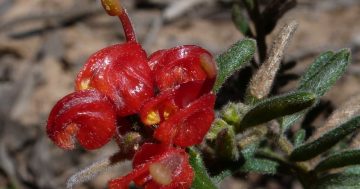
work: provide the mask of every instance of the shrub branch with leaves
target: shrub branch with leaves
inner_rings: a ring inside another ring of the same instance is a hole
[[[300,79],[299,86],[294,91],[284,94],[276,95],[272,93],[278,72],[281,68],[285,49],[296,29],[297,24],[294,20],[286,24],[275,39],[268,55],[265,38],[274,28],[279,18],[297,2],[271,0],[262,12],[258,0],[245,0],[234,4],[233,13],[234,22],[242,33],[257,40],[246,38],[237,42],[214,60],[209,52],[197,46],[181,46],[156,52],[148,57],[138,43],[126,12],[116,0],[102,0],[105,9],[111,16],[118,16],[123,25],[127,42],[102,49],[91,56],[78,76],[76,82],[76,91],[60,100],[55,106],[49,116],[47,127],[48,134],[55,144],[64,149],[73,149],[75,145],[75,137],[82,147],[89,150],[100,148],[113,138],[119,146],[119,151],[110,157],[95,163],[70,177],[67,183],[67,189],[89,180],[112,165],[127,159],[133,160],[133,170],[125,176],[114,179],[109,182],[109,188],[116,189],[128,188],[132,181],[139,187],[173,189],[182,188],[205,189],[216,189],[224,178],[238,172],[267,174],[290,173],[300,181],[304,188],[334,188],[341,187],[356,188],[360,187],[360,169],[343,167],[360,164],[360,152],[357,148],[336,150],[336,146],[360,128],[359,97],[355,97],[334,112],[325,125],[311,137],[302,127],[294,133],[289,129],[318,104],[319,100],[336,82],[344,73],[350,61],[350,49],[344,49],[337,52],[326,52],[318,56]],[[259,51],[259,63],[252,64],[256,69],[245,91],[245,99],[241,102],[230,102],[214,114],[215,94],[219,95],[222,87],[228,78],[252,62],[256,62],[254,56],[257,46]],[[255,26],[255,33],[251,30],[241,10],[243,4]]]

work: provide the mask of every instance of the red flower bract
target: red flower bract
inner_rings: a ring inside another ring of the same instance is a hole
[[[185,189],[190,188],[194,175],[193,171],[189,163],[189,157],[184,149],[158,144],[144,143],[134,157],[133,164],[134,170],[127,175],[118,179],[111,180],[109,183],[109,189],[127,189],[130,182],[133,181],[137,185],[146,189]]]
[[[49,116],[46,127],[49,138],[54,141],[55,144],[64,149],[73,149],[75,146],[75,142],[73,138],[76,137],[81,146],[89,150],[99,148],[108,142],[115,133],[116,123],[115,113],[113,105],[109,99],[104,95],[95,90],[84,90],[69,94],[60,100],[53,108]]]
[[[117,114],[120,116],[126,116],[138,112],[143,102],[154,95],[154,91],[153,80],[150,69],[147,63],[147,58],[145,52],[138,43],[133,42],[129,42],[124,44],[119,44],[107,47],[93,54],[88,60],[83,68],[78,75],[76,81],[76,89],[81,90],[90,88],[94,88],[110,97],[116,106]]]

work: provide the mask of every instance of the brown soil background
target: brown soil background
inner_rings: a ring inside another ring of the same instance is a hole
[[[1,0],[0,5],[0,189],[10,189],[10,183],[16,184],[16,189],[27,188],[65,188],[66,179],[78,170],[113,153],[116,147],[112,143],[99,150],[88,152],[80,149],[72,151],[64,151],[54,146],[45,133],[45,124],[49,112],[56,101],[72,91],[75,76],[89,55],[106,46],[123,41],[122,29],[117,19],[107,16],[102,9],[99,1],[89,0],[33,0]],[[360,92],[360,0],[299,0],[297,6],[285,15],[275,29],[274,35],[285,22],[292,19],[297,20],[300,25],[287,50],[285,59],[299,61],[298,66],[290,71],[301,75],[317,54],[326,50],[338,50],[342,48],[352,48],[352,63],[346,73],[323,99],[331,101],[332,106],[336,107],[350,97]],[[150,0],[158,5],[154,7],[136,7],[135,1],[123,0],[135,25],[139,41],[143,44],[148,53],[182,44],[197,44],[216,54],[223,52],[232,44],[243,37],[235,28],[231,22],[230,7],[212,0],[208,0],[197,6],[188,8],[181,16],[162,21],[167,17],[164,13],[175,0]],[[105,188],[107,180],[121,175],[130,169],[129,162],[124,162],[90,181],[75,188]],[[251,188],[250,183],[257,181],[258,175],[251,175],[242,180],[227,179],[222,188]],[[274,180],[262,186],[264,188],[284,188]],[[291,83],[281,90],[286,91],[293,89],[295,83]],[[292,188],[300,188],[295,181]],[[317,123],[322,124],[321,118]],[[270,44],[272,36],[268,38]]]

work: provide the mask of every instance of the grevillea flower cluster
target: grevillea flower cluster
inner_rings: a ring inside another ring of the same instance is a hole
[[[214,119],[214,110],[215,96],[211,91],[215,81],[217,72],[216,65],[211,54],[206,50],[200,47],[192,45],[180,46],[170,49],[160,50],[148,56],[136,39],[134,31],[125,9],[115,0],[102,0],[103,5],[108,14],[112,16],[118,16],[123,26],[126,39],[126,43],[109,46],[91,55],[77,76],[75,84],[75,91],[61,99],[53,108],[49,116],[47,124],[47,133],[50,139],[58,146],[64,149],[75,149],[75,139],[84,148],[88,150],[99,149],[112,139],[119,140],[123,136],[136,130],[145,130],[141,146],[130,155],[133,160],[133,171],[122,177],[109,181],[109,188],[114,189],[127,188],[132,181],[138,186],[150,189],[160,188],[165,189],[190,188],[194,177],[194,173],[189,163],[189,157],[185,148],[201,143],[211,124]],[[133,121],[137,123],[135,128]]]

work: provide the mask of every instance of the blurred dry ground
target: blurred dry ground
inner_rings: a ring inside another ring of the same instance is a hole
[[[74,77],[89,55],[108,45],[124,41],[121,27],[117,20],[106,15],[98,1],[90,0],[33,0],[0,0],[0,189],[11,188],[21,189],[32,188],[64,188],[66,179],[77,170],[112,154],[116,145],[110,143],[103,149],[92,152],[86,152],[80,149],[69,152],[56,148],[47,137],[44,128],[49,111],[56,101],[73,90]],[[330,102],[332,107],[336,107],[351,96],[360,92],[360,0],[298,0],[298,5],[283,17],[274,32],[288,20],[295,19],[300,25],[286,53],[285,59],[298,61],[297,67],[290,71],[300,75],[317,54],[326,50],[338,50],[345,47],[351,48],[353,55],[352,63],[345,75],[324,98]],[[229,1],[203,0],[193,0],[191,6],[179,8],[173,4],[180,1],[170,0],[124,1],[135,26],[139,41],[143,44],[148,53],[182,44],[197,44],[216,54],[220,53],[236,41],[244,38],[233,25],[231,21]],[[76,188],[104,188],[108,179],[121,175],[131,167],[126,162]],[[223,188],[254,188],[257,176],[252,175],[246,182],[230,180],[231,186],[224,184]],[[268,182],[264,188],[285,188],[274,182]],[[287,91],[292,89],[295,83],[291,83],[281,91]],[[294,183],[293,188],[299,187]],[[271,42],[271,35],[267,41]]]

